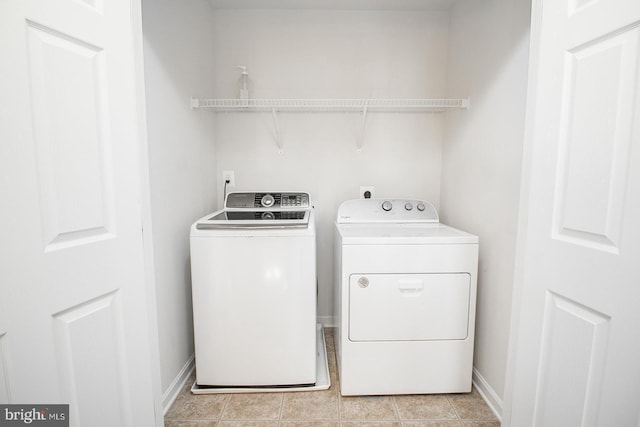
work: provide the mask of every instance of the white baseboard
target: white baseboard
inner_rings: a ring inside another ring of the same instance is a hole
[[[503,408],[503,404],[502,400],[495,392],[485,379],[482,376],[474,366],[473,371],[472,381],[476,389],[500,421],[502,420],[501,416]]]
[[[334,327],[336,326],[334,316],[317,316],[317,323],[319,323],[324,327]]]
[[[192,354],[171,384],[163,394],[162,396],[163,410],[163,414],[165,415],[178,396],[184,386],[191,375],[195,368],[195,359],[194,354]]]

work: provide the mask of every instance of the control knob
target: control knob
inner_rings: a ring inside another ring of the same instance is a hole
[[[275,219],[275,214],[271,212],[263,212],[261,215],[261,219],[264,220],[271,220]]]
[[[270,194],[265,194],[261,199],[261,205],[264,207],[271,207],[275,202],[275,198]]]
[[[409,202],[408,201],[405,205],[405,210],[410,211],[413,209],[413,205]]]
[[[424,211],[425,209],[426,208],[424,203],[420,202],[419,204],[418,202],[417,209],[420,211]]]
[[[392,203],[389,201],[384,201],[382,204],[382,209],[385,211],[390,211],[392,208]]]

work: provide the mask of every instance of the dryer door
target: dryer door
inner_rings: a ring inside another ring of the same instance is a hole
[[[349,285],[349,340],[354,341],[388,341],[465,340],[468,335],[470,288],[470,275],[466,273],[451,273],[433,274],[355,274],[350,276]]]

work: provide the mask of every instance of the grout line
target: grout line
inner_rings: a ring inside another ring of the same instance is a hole
[[[400,412],[399,410],[397,401],[395,396],[391,396],[395,413],[398,421],[399,421],[400,425],[402,425],[402,420],[400,416]]]
[[[278,426],[281,426],[282,418],[284,407],[285,393],[281,393],[280,411],[279,412],[277,423]]]
[[[458,421],[461,423],[462,423],[462,419],[457,411],[455,406],[452,402],[450,398],[447,394],[444,394],[451,408],[456,416]]]
[[[231,399],[231,395],[226,395],[226,396],[223,407],[222,408],[216,420],[218,425],[223,419],[223,415],[227,408]]]

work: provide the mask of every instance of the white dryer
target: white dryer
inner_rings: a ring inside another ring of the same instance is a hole
[[[316,327],[316,240],[314,219],[308,193],[265,193],[233,192],[226,197],[224,209],[205,216],[192,224],[190,238],[196,371],[196,382],[192,392],[212,392],[222,389],[262,388],[292,386],[311,388],[327,388],[326,355],[321,330]]]
[[[338,210],[335,239],[335,307],[337,320],[336,351],[342,395],[418,394],[471,392],[479,237],[440,223],[435,207],[425,201],[404,199],[358,199],[344,202]]]

